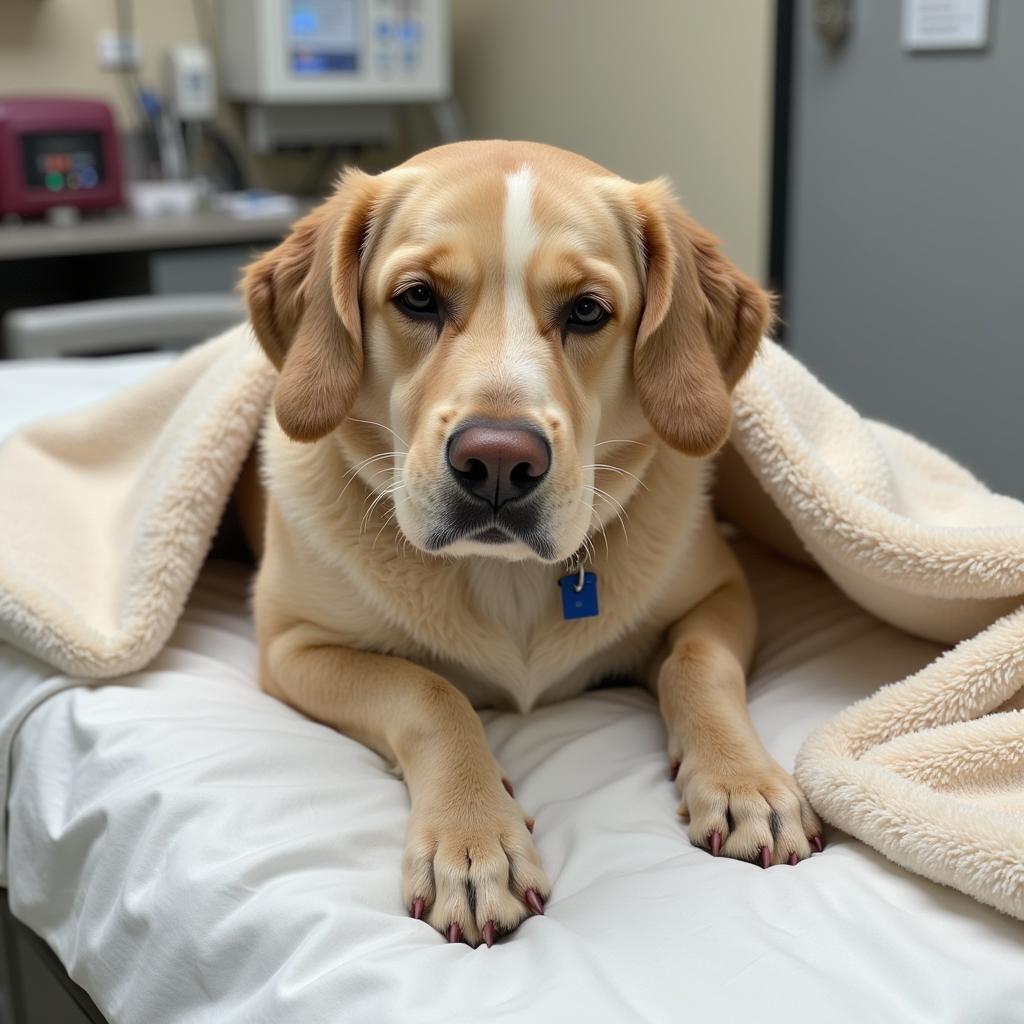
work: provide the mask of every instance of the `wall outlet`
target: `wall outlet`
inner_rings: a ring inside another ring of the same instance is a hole
[[[139,70],[142,60],[142,42],[138,35],[123,35],[116,31],[110,29],[98,31],[96,40],[97,61],[101,69],[109,71],[118,71]]]

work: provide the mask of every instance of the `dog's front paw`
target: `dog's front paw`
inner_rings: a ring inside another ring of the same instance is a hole
[[[678,814],[689,819],[689,835],[692,842],[717,856],[722,855],[759,864],[764,868],[774,864],[795,864],[823,848],[821,823],[793,778],[772,760],[747,764],[716,761],[709,763],[684,759],[675,779],[682,798]]]
[[[527,915],[542,914],[551,890],[531,836],[533,823],[497,779],[475,794],[445,789],[413,803],[403,861],[403,895],[413,917],[423,918],[451,942],[465,941],[476,947],[483,940],[489,947],[495,938],[514,929]]]

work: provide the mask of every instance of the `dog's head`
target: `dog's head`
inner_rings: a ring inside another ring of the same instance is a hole
[[[490,142],[443,146],[379,176],[348,171],[328,201],[296,225],[290,237],[247,269],[244,284],[255,334],[280,372],[273,403],[280,426],[295,441],[340,444],[366,485],[392,502],[399,528],[414,545],[427,552],[553,561],[569,558],[592,531],[615,519],[633,491],[659,439],[688,456],[707,457],[725,443],[731,422],[730,390],[747,368],[770,318],[769,297],[717,252],[716,241],[684,214],[665,183],[632,184],[575,155],[537,144]]]

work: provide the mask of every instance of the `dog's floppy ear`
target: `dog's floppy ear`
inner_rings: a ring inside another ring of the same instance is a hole
[[[332,198],[296,223],[287,239],[246,268],[242,283],[254,332],[280,374],[274,393],[274,411],[283,430],[293,439],[308,442],[320,439],[341,423],[356,397],[363,370],[362,328],[359,301],[359,254],[377,193],[376,178],[351,169],[343,175]]]
[[[641,234],[645,275],[645,301],[635,344],[634,377],[642,409],[656,432],[671,446],[691,456],[707,456],[718,450],[727,440],[731,424],[730,392],[747,368],[772,317],[770,297],[719,252],[717,240],[697,225],[679,206],[666,182],[659,180],[636,187],[633,197]]]

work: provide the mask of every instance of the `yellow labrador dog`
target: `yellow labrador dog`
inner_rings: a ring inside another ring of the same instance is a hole
[[[376,177],[349,170],[330,199],[296,225],[290,237],[247,269],[244,285],[255,334],[280,373],[262,447],[267,506],[255,610],[265,691],[377,751],[405,776],[412,806],[401,876],[405,905],[453,941],[487,944],[543,908],[551,890],[532,839],[532,826],[488,746],[475,706],[530,707],[576,695],[609,676],[642,678],[658,696],[690,840],[711,853],[767,865],[795,863],[821,848],[821,825],[793,780],[766,752],[752,726],[745,702],[745,672],[755,639],[755,615],[742,571],[714,525],[707,492],[710,456],[725,442],[730,426],[730,391],[752,359],[770,319],[770,299],[717,251],[716,242],[681,210],[664,181],[635,185],[572,153],[540,145],[498,141],[442,146]]]

